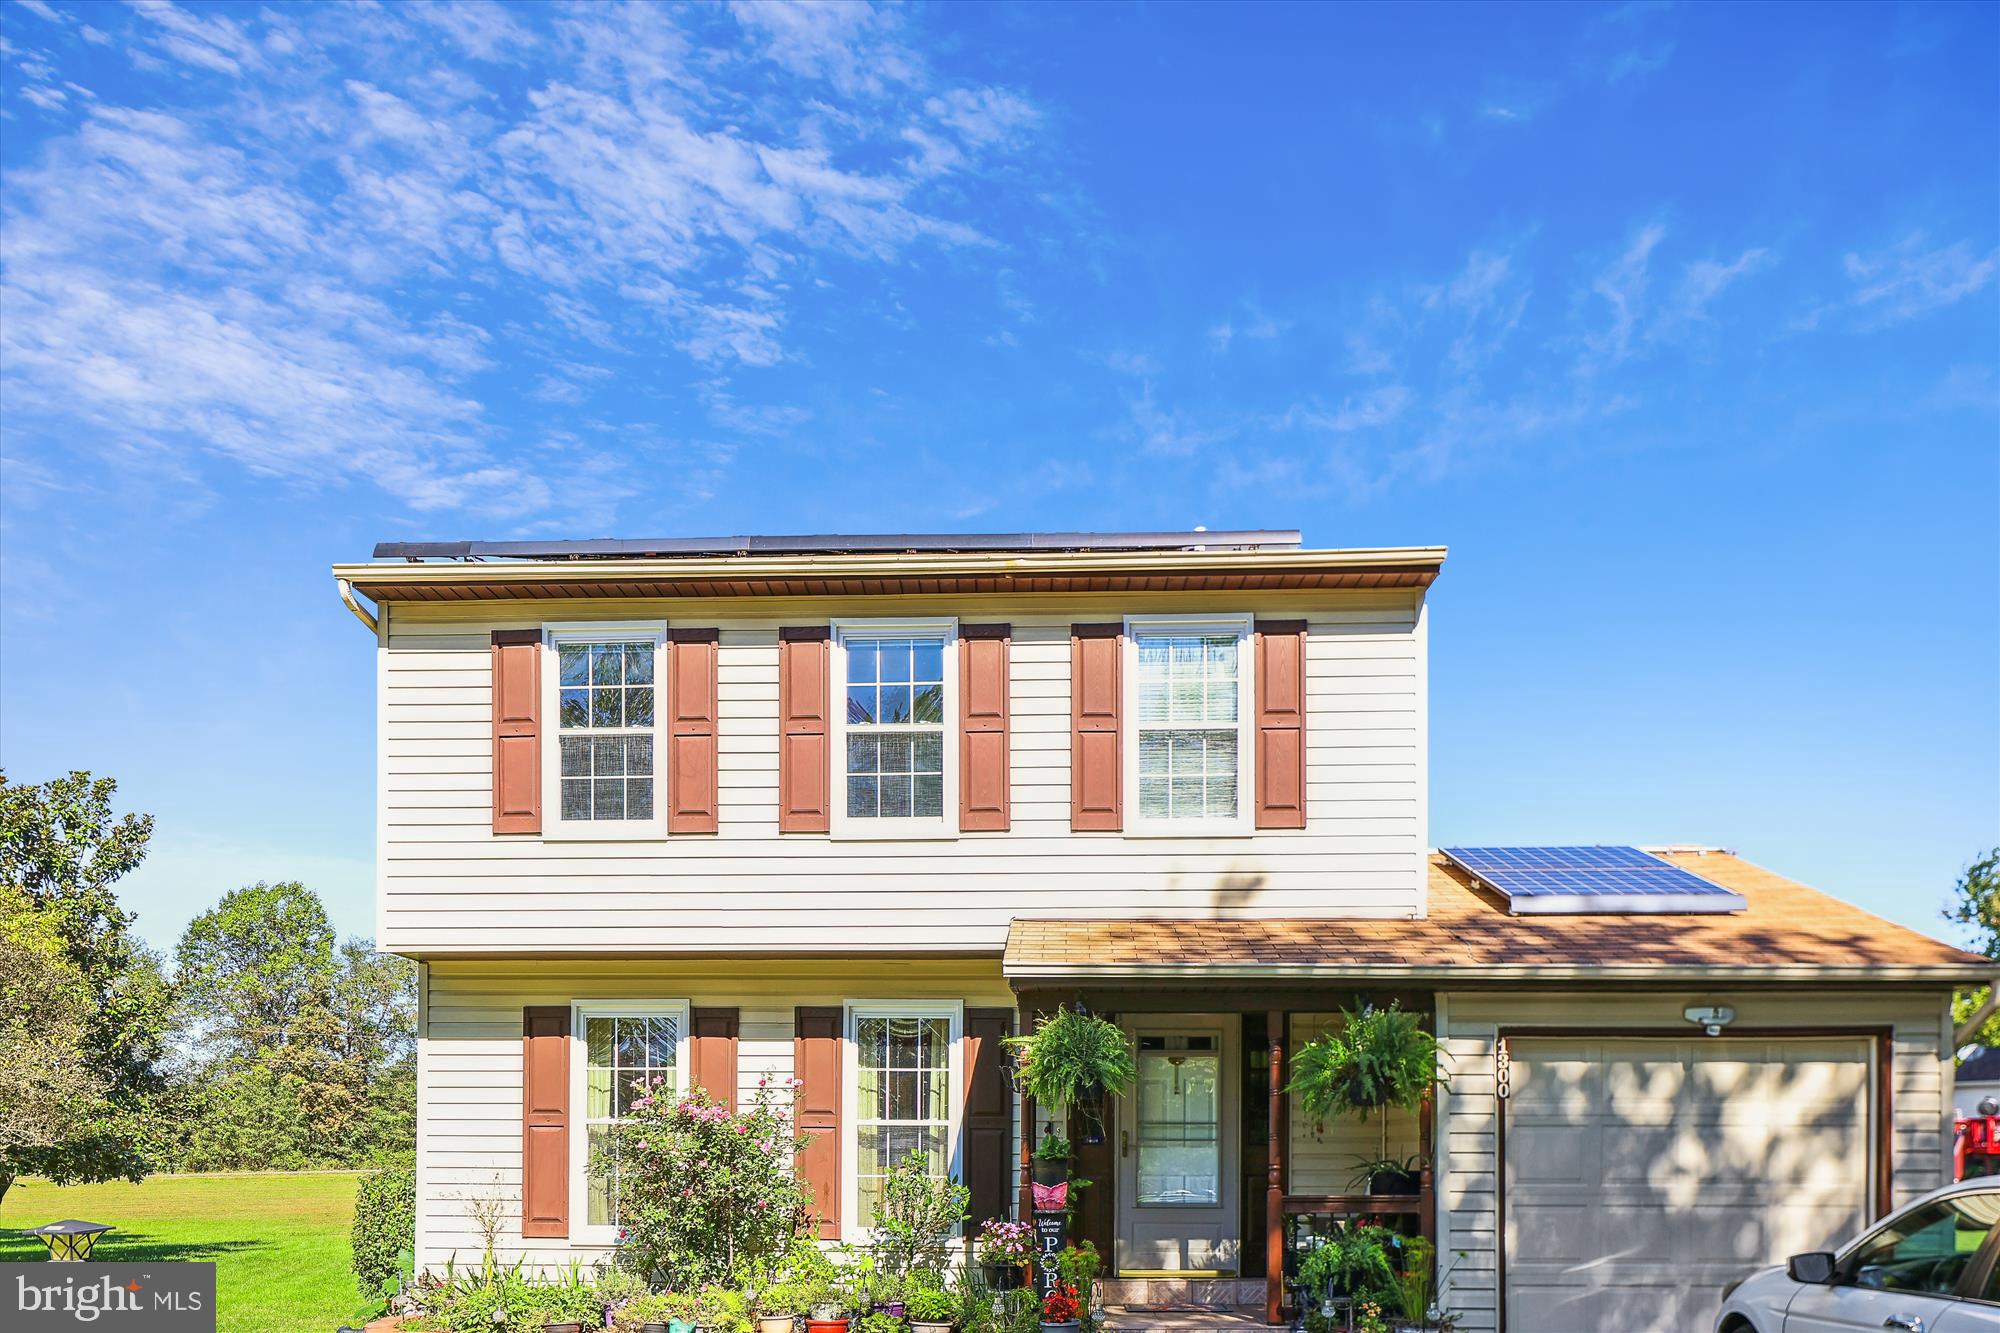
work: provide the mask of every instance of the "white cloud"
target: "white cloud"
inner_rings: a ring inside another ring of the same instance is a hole
[[[588,399],[594,376],[546,348],[584,341],[594,361],[682,355],[695,367],[762,368],[784,362],[795,291],[817,287],[826,262],[894,268],[928,253],[996,244],[970,221],[970,178],[1007,163],[1042,117],[1016,92],[944,80],[915,49],[903,12],[851,5],[744,6],[735,13],[603,5],[537,13],[478,3],[338,10],[200,10],[141,0],[109,25],[141,71],[124,105],[91,105],[48,78],[31,80],[35,105],[81,118],[9,173],[5,238],[7,397],[53,442],[66,420],[87,422],[105,447],[223,457],[261,474],[319,486],[373,481],[418,508],[464,508],[520,518],[576,501],[578,458],[615,472],[610,452],[517,447],[488,405],[496,392],[566,408]],[[743,407],[715,418],[754,432],[789,420]],[[586,503],[601,505],[622,485],[606,471]],[[726,445],[703,446],[702,469],[729,467]],[[529,373],[501,380],[492,370],[523,358]],[[530,78],[497,68],[534,59]]]
[[[1844,259],[1844,270],[1853,285],[1849,300],[1863,324],[1872,328],[1902,323],[1956,303],[1988,287],[2000,270],[2000,250],[1979,253],[1967,240],[1929,249],[1921,233],[1914,234],[1892,250],[1870,256],[1850,252]]]

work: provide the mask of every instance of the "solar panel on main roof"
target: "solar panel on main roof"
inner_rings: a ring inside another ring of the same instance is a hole
[[[1568,914],[1719,913],[1745,910],[1747,902],[1741,895],[1639,849],[1626,846],[1577,846],[1569,847],[1464,847],[1443,849],[1443,854],[1487,887],[1505,895],[1514,914]]]

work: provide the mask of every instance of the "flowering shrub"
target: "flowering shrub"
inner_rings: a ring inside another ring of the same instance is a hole
[[[602,1177],[615,1173],[621,1235],[619,1260],[657,1286],[683,1292],[730,1280],[739,1267],[782,1253],[808,1216],[809,1195],[794,1170],[797,1079],[776,1086],[763,1078],[751,1103],[733,1112],[698,1088],[677,1100],[655,1095],[661,1080],[655,1077],[634,1096],[627,1119],[614,1126],[606,1144],[593,1156],[591,1170]]]
[[[1043,1324],[1069,1323],[1079,1319],[1081,1305],[1076,1288],[1066,1283],[1059,1283],[1043,1298],[1041,1316]]]
[[[990,1219],[982,1223],[977,1239],[976,1250],[978,1261],[983,1264],[1007,1267],[1016,1267],[1027,1264],[1033,1252],[1032,1226],[1027,1222]]]

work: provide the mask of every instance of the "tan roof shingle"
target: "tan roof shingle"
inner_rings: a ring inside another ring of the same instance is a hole
[[[2000,974],[2000,962],[1967,953],[1723,852],[1671,852],[1665,858],[1747,898],[1743,912],[1705,915],[1509,915],[1501,898],[1476,886],[1460,869],[1434,854],[1430,861],[1428,917],[1421,919],[1016,919],[1011,925],[1004,966],[1009,977],[1114,977],[1207,972],[1226,975],[1483,978],[1727,978],[1976,981]]]

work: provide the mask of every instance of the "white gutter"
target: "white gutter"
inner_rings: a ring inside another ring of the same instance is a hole
[[[345,578],[337,578],[336,582],[342,601],[358,620],[365,625],[372,634],[378,632],[379,624],[377,616],[364,608],[357,602],[351,582]]]
[[[1988,979],[1989,967],[1942,965],[1936,967],[1802,964],[1723,967],[1712,965],[1613,965],[1609,966],[1517,965],[1408,966],[1284,964],[1274,965],[1164,965],[1044,964],[1003,964],[1003,973],[1009,980],[1096,981],[1187,980],[1272,980],[1345,979],[1446,981],[1477,985],[1487,981],[1665,981],[1720,985],[1743,981],[1766,981],[1964,984]]]

